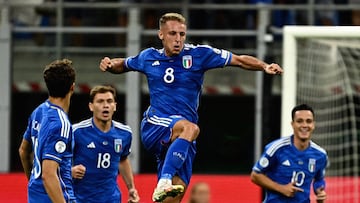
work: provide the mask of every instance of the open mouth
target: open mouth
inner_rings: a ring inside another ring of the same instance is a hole
[[[106,110],[102,112],[102,115],[106,117],[108,117],[110,113],[110,112]]]

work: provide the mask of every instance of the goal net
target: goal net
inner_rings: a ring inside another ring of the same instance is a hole
[[[318,144],[327,150],[329,161],[326,176],[328,198],[326,202],[340,203],[345,202],[360,203],[360,182],[359,178],[360,150],[360,27],[351,26],[331,27],[301,26],[286,26],[284,30],[283,61],[284,72],[282,86],[282,99],[281,130],[282,136],[290,135],[292,131],[290,124],[291,120],[290,110],[297,104],[306,103],[313,107],[315,111],[316,127],[312,139]]]

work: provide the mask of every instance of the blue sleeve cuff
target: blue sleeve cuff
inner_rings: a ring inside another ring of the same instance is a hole
[[[325,190],[326,184],[324,179],[316,181],[313,183],[314,194],[315,193],[316,195],[316,190],[320,188],[324,188]]]

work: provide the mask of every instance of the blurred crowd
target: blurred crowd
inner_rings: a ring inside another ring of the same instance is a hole
[[[201,9],[189,9],[188,24],[190,29],[256,29],[257,23],[257,10]],[[360,25],[360,10],[339,10],[319,9],[315,13],[313,22],[309,22],[309,14],[307,10],[301,10],[297,9],[287,10],[273,10],[271,13],[271,26],[279,28],[285,25],[307,25],[311,24],[318,25]],[[78,26],[91,27],[95,26],[108,27],[114,27],[119,26],[124,28],[127,24],[127,8],[115,9],[81,8],[66,8],[64,11],[64,26]],[[11,11],[11,17],[12,23],[16,26],[51,26],[56,24],[56,10],[41,5],[45,2],[58,0],[27,0],[39,6],[23,7],[14,7]],[[64,38],[64,45],[67,46],[125,46],[125,34],[78,34],[66,34]],[[242,4],[256,4],[295,5],[308,4],[312,2],[323,5],[330,5],[360,4],[360,0],[193,0],[185,2],[196,4],[202,4],[206,3],[219,4],[237,3]],[[169,12],[169,9],[155,8],[145,8],[141,13],[141,23],[144,29],[158,29],[158,24],[156,19],[165,12]],[[179,3],[179,1],[173,0],[67,0],[63,2],[102,2],[125,3],[164,4]],[[50,45],[55,40],[51,40],[51,34],[31,33],[18,33],[13,36],[19,39],[30,38],[34,40],[37,45]],[[153,46],[160,42],[149,37],[145,42],[144,46]],[[181,12],[181,8],[171,8],[170,11]],[[216,39],[208,39],[216,44]],[[22,2],[22,0],[11,0],[14,2]],[[205,39],[201,39],[199,43],[203,43]],[[194,42],[200,39],[193,38]],[[103,40],[98,40],[100,35]]]

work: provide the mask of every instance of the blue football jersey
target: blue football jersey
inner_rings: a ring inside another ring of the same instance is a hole
[[[112,128],[107,132],[103,132],[96,127],[92,118],[90,118],[79,123],[73,125],[73,130],[75,143],[73,165],[83,164],[86,168],[85,176],[81,179],[74,179],[74,189],[76,198],[78,203],[101,202],[117,202],[117,203],[121,202],[121,194],[117,182],[117,177],[119,173],[118,169],[120,160],[127,157],[130,153],[132,137],[131,127],[112,120]]]
[[[71,167],[72,163],[72,126],[68,118],[68,116],[63,110],[63,109],[47,101],[45,101],[34,110],[29,118],[27,129],[22,137],[32,144],[34,155],[33,166],[28,186],[29,190],[46,195],[46,193],[41,176],[42,172],[41,164],[43,160],[52,160],[59,163],[58,175],[64,196],[66,200],[74,200],[75,198],[72,186]],[[40,200],[35,199],[29,195],[29,202],[39,202]]]
[[[325,187],[325,182],[324,177],[327,164],[327,155],[325,150],[310,140],[310,146],[303,151],[299,151],[293,144],[293,135],[287,137],[281,138],[270,143],[265,148],[265,150],[258,162],[253,166],[253,171],[264,174],[274,181],[281,184],[287,184],[291,182],[295,182],[295,186],[303,189],[305,192],[297,192],[294,197],[288,198],[276,192],[269,190],[266,191],[265,203],[280,203],[287,202],[306,203],[310,203],[310,189],[312,182],[314,187],[314,188]]]
[[[142,51],[139,55],[126,58],[125,63],[125,68],[134,71],[138,71],[146,75],[149,89],[151,111],[158,111],[163,114],[174,115],[181,115],[190,121],[196,123],[198,119],[197,113],[204,77],[204,73],[208,70],[216,68],[220,68],[230,64],[232,55],[229,51],[216,49],[206,45],[200,45],[196,46],[185,43],[184,49],[178,55],[171,57],[166,56],[163,49],[148,48]]]

